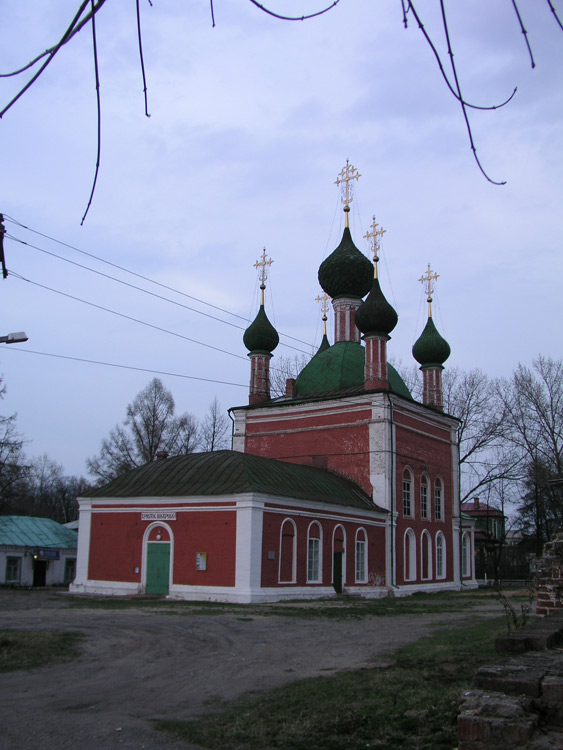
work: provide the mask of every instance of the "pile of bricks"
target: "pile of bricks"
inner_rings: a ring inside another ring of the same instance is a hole
[[[505,750],[509,748],[524,748],[531,750],[563,749],[563,658],[559,647],[563,645],[563,609],[545,618],[535,620],[518,630],[500,637],[496,641],[497,651],[513,654],[505,663],[480,668],[475,675],[473,686],[460,700],[458,722],[458,750]]]

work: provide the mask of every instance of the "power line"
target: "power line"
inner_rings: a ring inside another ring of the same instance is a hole
[[[155,330],[169,334],[190,342],[195,343],[218,352],[240,359],[246,362],[248,361],[246,357],[203,342],[184,335],[147,322],[142,320],[92,302],[31,280],[10,269],[9,273],[13,277],[38,287],[52,292],[81,303],[145,326]]]
[[[246,357],[225,350],[175,332],[139,319],[86,300],[31,280],[22,276],[16,272],[10,270],[10,275],[21,280],[49,291],[53,292],[70,299],[115,315],[158,331],[163,332],[205,347],[231,356],[246,361]]]
[[[126,268],[120,265],[88,252],[43,233],[28,227],[7,214],[3,214],[5,219],[30,232],[101,262],[155,285],[220,311],[249,323],[249,319],[174,288]],[[194,308],[182,305],[168,298],[160,296],[111,276],[82,265],[39,247],[26,242],[11,235],[5,235],[10,239],[92,272],[164,300],[184,307],[192,311],[244,330],[244,328],[207,314]],[[280,332],[281,336],[311,347],[310,343]],[[283,345],[293,349],[288,343]]]
[[[83,358],[46,352],[42,352],[18,347],[12,347],[9,351],[14,351],[55,358],[87,363],[111,367],[131,370],[186,379],[194,380],[213,383],[239,387],[248,388],[248,385],[194,376],[133,366]]]

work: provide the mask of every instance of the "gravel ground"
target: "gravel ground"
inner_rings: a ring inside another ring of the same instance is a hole
[[[187,719],[208,710],[217,699],[229,700],[249,691],[270,688],[301,678],[385,663],[393,649],[421,638],[438,627],[473,622],[477,616],[498,616],[501,612],[497,602],[485,602],[477,608],[451,614],[371,617],[343,620],[315,617],[260,616],[253,613],[189,615],[178,609],[125,609],[113,610],[69,608],[69,597],[46,590],[20,591],[0,589],[0,629],[57,629],[83,632],[79,658],[69,663],[4,674],[0,676],[0,747],[4,750],[44,750],[61,749],[97,750],[101,748],[186,750],[190,747],[152,729],[151,718]]]

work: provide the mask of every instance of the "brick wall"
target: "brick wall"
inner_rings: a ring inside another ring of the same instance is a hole
[[[536,611],[536,616],[544,616],[563,608],[563,532],[559,532],[552,541],[545,544],[543,556],[532,563],[532,571],[534,575],[537,596]]]

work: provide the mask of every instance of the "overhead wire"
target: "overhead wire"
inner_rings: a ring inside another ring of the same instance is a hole
[[[3,214],[5,220],[46,239],[105,264],[162,288],[242,320],[247,324],[251,321],[243,316],[184,292],[113,262],[29,227],[8,215]],[[122,284],[127,285],[153,296],[159,296],[147,290],[130,284],[126,282],[88,267],[27,242],[10,234],[5,234],[6,237],[34,249],[103,276]],[[235,325],[220,318],[216,318],[195,308],[184,306],[189,310],[224,323],[228,325]],[[280,331],[280,336],[292,340],[310,347],[310,343],[284,333]],[[159,297],[173,304],[180,304],[166,297]],[[243,326],[235,326],[243,330]]]
[[[183,374],[157,370],[151,368],[147,368],[89,359],[66,355],[57,354],[49,352],[42,352],[19,347],[12,347],[9,351],[14,351],[55,358],[100,365],[117,368],[137,371],[160,375],[220,384],[238,387],[248,388],[248,384],[243,384]]]

